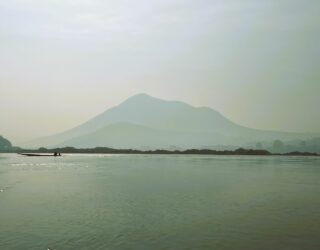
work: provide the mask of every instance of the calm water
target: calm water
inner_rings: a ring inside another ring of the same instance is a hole
[[[320,158],[310,157],[182,156],[105,155],[66,155],[60,158],[32,157],[0,154],[0,249],[238,249],[320,249]]]

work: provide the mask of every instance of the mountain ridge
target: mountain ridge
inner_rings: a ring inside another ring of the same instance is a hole
[[[59,134],[33,141],[29,146],[59,146],[61,145],[74,146],[75,141],[85,138],[96,146],[91,137],[90,141],[88,135],[96,137],[98,141],[97,131],[102,131],[99,140],[100,142],[104,137],[106,144],[98,146],[108,146],[108,139],[113,138],[106,130],[108,126],[122,123],[131,124],[125,128],[134,131],[139,126],[145,127],[146,132],[153,130],[155,134],[161,133],[158,131],[167,131],[166,135],[169,145],[179,144],[178,135],[184,134],[186,138],[189,138],[190,142],[186,147],[199,147],[199,143],[193,145],[191,141],[199,141],[199,135],[205,145],[208,141],[202,136],[205,135],[211,138],[212,146],[219,144],[227,144],[242,145],[251,141],[300,138],[305,138],[312,135],[296,133],[260,130],[248,128],[237,124],[223,116],[222,114],[208,107],[194,107],[184,102],[163,100],[142,93],[133,96],[118,105],[114,106],[91,119],[73,128]],[[160,146],[156,141],[162,141],[160,137],[153,135],[155,142],[143,146],[152,147]],[[124,144],[119,146],[127,147],[126,140],[121,137],[120,131],[117,139]],[[122,134],[127,134],[126,130],[122,126]],[[142,139],[145,135],[139,130],[139,133]],[[133,133],[130,137],[136,137]],[[81,144],[86,145],[82,140]],[[171,134],[173,138],[167,136]],[[141,146],[141,142],[136,144]],[[176,133],[178,138],[173,135]]]

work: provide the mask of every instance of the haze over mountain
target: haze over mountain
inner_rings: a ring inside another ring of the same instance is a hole
[[[166,148],[173,147],[188,148],[211,147],[219,145],[229,145],[240,146],[251,142],[264,141],[271,141],[276,139],[287,140],[312,138],[311,134],[290,133],[271,131],[266,131],[247,128],[239,125],[229,120],[215,110],[205,107],[194,107],[182,102],[162,100],[145,94],[138,94],[128,99],[119,105],[107,110],[94,118],[74,128],[53,136],[38,139],[24,145],[30,147],[47,147],[60,146],[93,147],[100,146],[120,148]]]
[[[215,109],[240,124],[250,127],[262,129],[308,133],[320,133],[320,114],[319,103],[320,95],[319,52],[320,28],[319,21],[320,1],[284,0],[242,0],[234,1],[212,0],[136,0],[128,1],[104,0],[82,0],[78,1],[62,0],[13,0],[0,2],[0,32],[1,36],[0,57],[0,133],[9,138],[14,145],[45,136],[56,134],[83,122],[135,93],[146,93],[166,99],[181,100],[196,106],[204,105]]]

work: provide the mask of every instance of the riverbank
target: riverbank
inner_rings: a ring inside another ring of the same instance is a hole
[[[0,153],[53,153],[57,152],[62,153],[71,153],[75,154],[79,153],[94,154],[178,154],[189,155],[187,154],[196,155],[253,155],[270,156],[274,155],[293,156],[320,156],[320,155],[316,153],[304,152],[299,152],[297,151],[288,153],[280,154],[275,154],[270,152],[266,150],[260,150],[239,148],[235,150],[222,150],[200,149],[176,150],[165,150],[161,149],[153,150],[147,150],[125,149],[116,149],[103,147],[89,148],[82,148],[66,147],[61,148],[54,148],[50,149],[44,148],[34,149],[30,149],[14,148],[6,150],[1,150]]]

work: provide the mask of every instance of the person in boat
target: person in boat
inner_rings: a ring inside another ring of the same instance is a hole
[[[56,152],[54,152],[54,156],[58,156],[58,153]]]

